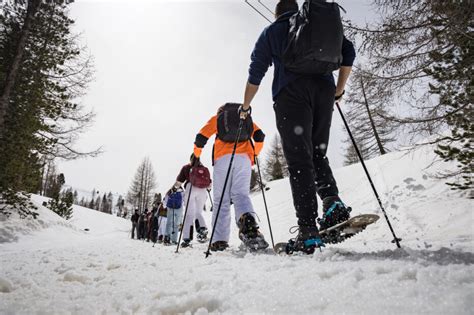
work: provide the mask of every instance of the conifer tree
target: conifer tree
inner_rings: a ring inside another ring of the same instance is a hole
[[[284,156],[280,137],[276,134],[271,144],[270,151],[267,156],[264,167],[263,171],[265,178],[269,181],[280,179],[288,176],[288,168],[286,160]]]

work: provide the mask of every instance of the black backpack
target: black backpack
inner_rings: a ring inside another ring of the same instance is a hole
[[[342,57],[343,28],[338,4],[333,2],[331,3],[320,0],[306,0],[298,12],[289,19],[290,28],[289,26],[288,43],[282,56],[284,66],[288,71],[299,74],[330,74],[335,70],[340,69]]]
[[[220,108],[218,113],[217,120],[217,137],[221,140],[225,142],[235,142],[238,134],[238,130],[240,122],[240,116],[238,110],[241,104],[235,103],[227,103]],[[244,142],[250,140],[253,133],[253,123],[252,119],[249,114],[244,121],[241,133],[238,142]]]

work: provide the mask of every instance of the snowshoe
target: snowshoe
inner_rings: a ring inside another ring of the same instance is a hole
[[[241,216],[238,223],[239,229],[239,238],[248,249],[253,250],[261,250],[265,249],[270,245],[266,241],[263,235],[259,230],[259,227],[254,217],[250,213],[246,213]]]
[[[197,238],[198,242],[203,243],[207,242],[208,238],[208,229],[205,227],[200,227],[197,231]]]
[[[189,239],[184,239],[182,243],[181,242],[181,247],[185,248],[189,247],[193,247],[191,245],[191,240]]]
[[[210,250],[213,251],[223,251],[227,248],[229,247],[228,243],[224,241],[217,241],[213,243],[212,243],[210,247]]]
[[[317,248],[325,247],[324,243],[319,234],[319,232],[316,226],[300,226],[298,235],[294,238],[289,240],[288,242],[278,243],[275,245],[274,250],[277,254],[284,253],[290,255],[296,252],[301,252],[305,254],[313,254]]]
[[[320,231],[320,235],[323,241],[323,242],[333,244],[340,243],[362,231],[369,225],[376,222],[379,218],[379,216],[374,214],[362,214],[353,217],[347,220]]]

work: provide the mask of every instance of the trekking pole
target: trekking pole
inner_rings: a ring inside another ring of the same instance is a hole
[[[182,236],[184,233],[186,216],[188,211],[188,207],[191,195],[192,189],[192,185],[190,181],[189,183],[189,193],[187,199],[185,211],[183,220],[181,232],[178,241],[177,248],[175,252],[176,253],[178,253]],[[190,171],[190,172],[192,171],[192,167]],[[173,225],[174,227],[174,224]]]
[[[258,3],[262,6],[270,13],[273,15],[275,15],[275,12],[274,12],[267,6],[263,3],[262,4],[261,0],[258,0]]]
[[[364,160],[357,146],[354,138],[351,132],[348,124],[339,105],[339,102],[336,102],[336,105],[343,121],[346,129],[350,137],[359,159],[360,160],[367,177],[381,209],[383,213],[390,230],[394,238],[391,243],[396,243],[397,247],[401,248],[400,244],[401,238],[397,238],[391,224],[389,219],[383,206],[380,198],[374,185],[367,168],[365,164]]]
[[[213,206],[214,206],[212,198],[209,190],[206,192],[208,192],[209,198],[210,199],[211,207],[210,212],[214,211],[213,210]]]
[[[247,4],[260,15],[269,22],[272,23],[270,19],[267,17],[260,11],[254,6],[250,3],[249,4],[248,0],[245,0],[246,5]]]
[[[257,156],[255,156],[258,172],[260,185],[260,189],[261,189],[264,202],[268,223],[271,238],[273,249],[275,246],[273,236],[272,229],[270,221],[268,209],[263,184],[260,167],[259,164],[259,160]]]
[[[208,257],[211,253],[210,254],[210,249],[215,232],[215,228],[217,223],[221,208],[224,197],[225,192],[230,174],[235,154],[239,138],[240,138],[244,120],[240,119],[238,130],[238,133],[236,139],[235,138],[233,149],[226,176],[224,183],[222,192],[218,207],[217,209],[216,218],[214,222],[212,231],[207,250],[205,253],[205,258],[209,258]]]

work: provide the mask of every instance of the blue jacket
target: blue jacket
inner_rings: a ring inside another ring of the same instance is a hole
[[[299,75],[287,72],[282,64],[281,57],[286,46],[288,39],[289,19],[296,11],[292,11],[282,15],[273,23],[264,29],[257,41],[251,56],[251,60],[248,82],[255,85],[260,85],[263,78],[269,67],[274,63],[274,75],[272,87],[272,94],[274,101],[278,94],[282,89],[301,75]],[[355,56],[355,50],[353,44],[344,37],[342,48],[342,66],[352,66]],[[320,76],[334,83],[334,78],[332,74]]]

